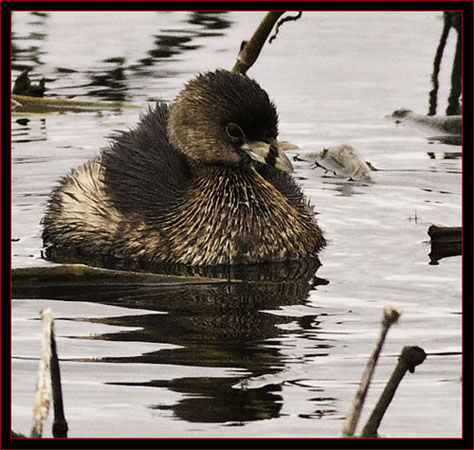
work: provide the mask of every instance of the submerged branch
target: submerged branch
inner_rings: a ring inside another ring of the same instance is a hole
[[[66,264],[44,267],[18,268],[12,269],[12,279],[13,289],[21,287],[26,287],[50,284],[58,285],[63,284],[91,283],[94,284],[119,284],[123,285],[127,284],[144,283],[151,284],[188,283],[197,283],[222,282],[226,281],[202,277],[182,276],[124,271],[98,268],[92,267],[82,264]]]
[[[73,112],[95,111],[108,110],[116,110],[124,108],[138,108],[137,105],[121,102],[96,102],[80,101],[52,98],[36,97],[12,94],[13,114],[38,113]]]

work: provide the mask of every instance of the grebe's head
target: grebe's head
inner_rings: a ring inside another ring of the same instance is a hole
[[[244,75],[221,70],[200,75],[188,82],[171,106],[167,130],[170,143],[185,155],[190,163],[196,165],[219,165],[235,167],[249,166],[255,161],[289,172],[294,170],[284,151],[278,148],[277,140],[278,130],[278,117],[275,107],[264,90],[253,80]]]

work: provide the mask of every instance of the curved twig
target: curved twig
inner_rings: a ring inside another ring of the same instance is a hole
[[[277,37],[279,30],[280,26],[284,23],[288,21],[295,21],[299,19],[302,15],[302,11],[299,11],[296,16],[288,16],[283,18],[277,23],[275,33],[270,37],[269,42],[271,44],[273,40]]]

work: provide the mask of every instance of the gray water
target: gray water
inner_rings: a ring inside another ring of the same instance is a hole
[[[426,115],[433,60],[443,25],[441,12],[305,12],[299,21],[284,24],[272,45],[266,44],[256,64],[248,71],[273,98],[280,115],[280,138],[300,146],[293,152],[296,177],[318,212],[318,220],[330,244],[321,252],[317,280],[312,286],[307,278],[276,283],[190,287],[175,285],[166,288],[125,287],[65,289],[60,286],[16,295],[12,302],[12,423],[18,430],[29,433],[41,336],[39,310],[51,306],[55,317],[69,437],[337,437],[376,338],[383,309],[387,304],[403,311],[399,324],[390,329],[360,421],[364,425],[405,345],[419,345],[428,355],[424,363],[404,378],[378,432],[384,437],[461,437],[462,351],[461,256],[448,257],[430,265],[429,225],[461,226],[462,221],[462,148],[434,138],[428,132],[397,125],[385,117],[402,106]],[[41,258],[40,222],[49,193],[57,180],[72,168],[97,155],[113,131],[131,128],[148,102],[172,100],[186,81],[200,71],[232,67],[242,40],[249,38],[264,14],[259,12],[204,14],[183,12],[13,13],[13,78],[30,66],[33,81],[45,76],[48,96],[81,100],[123,100],[138,105],[140,109],[56,114],[15,114],[12,123],[12,267],[51,266]],[[358,183],[312,166],[313,154],[331,145],[350,144],[379,171],[373,173],[375,184]],[[440,76],[439,114],[446,109],[455,44],[454,31],[447,43]],[[49,424],[44,435],[51,436]]]

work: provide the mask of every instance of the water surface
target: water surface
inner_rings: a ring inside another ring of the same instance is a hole
[[[33,397],[40,344],[39,310],[49,306],[55,312],[66,416],[71,437],[339,437],[344,418],[376,338],[383,307],[389,304],[402,310],[401,322],[389,332],[361,420],[364,424],[405,345],[419,345],[429,354],[423,365],[403,380],[379,430],[384,437],[461,437],[461,256],[449,257],[430,265],[428,228],[432,223],[454,227],[462,224],[462,148],[431,138],[428,132],[397,126],[385,117],[402,106],[426,114],[433,60],[443,25],[441,12],[402,13],[306,12],[299,21],[285,24],[273,44],[266,45],[249,75],[257,80],[276,103],[280,117],[280,138],[296,144],[295,175],[314,205],[329,244],[320,255],[321,265],[316,272],[273,282],[189,286],[81,287],[19,291],[12,301],[12,419],[15,427],[27,433],[31,426]],[[201,71],[232,67],[242,40],[250,37],[262,16],[262,12],[205,14],[181,12],[91,13],[13,13],[13,77],[31,66],[34,81],[45,75],[48,96],[81,100],[125,100],[141,107],[114,111],[12,116],[12,267],[50,266],[41,256],[40,224],[48,194],[58,179],[71,169],[97,155],[113,131],[131,128],[148,102],[172,100],[189,78]],[[373,172],[375,184],[356,183],[313,166],[313,154],[328,146],[349,143],[380,171]],[[454,35],[448,39],[440,76],[439,113],[446,109],[455,44]]]

